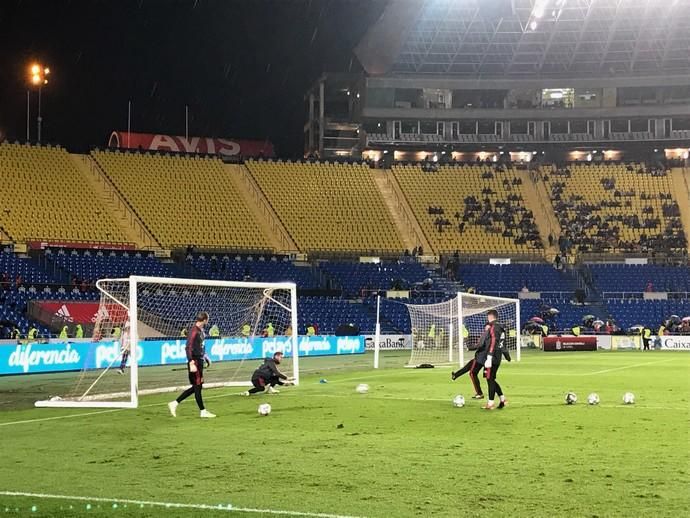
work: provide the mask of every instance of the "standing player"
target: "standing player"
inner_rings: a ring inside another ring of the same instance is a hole
[[[209,316],[207,312],[202,311],[197,314],[196,320],[187,334],[186,350],[188,375],[191,387],[180,394],[176,400],[168,403],[168,407],[173,417],[176,417],[176,411],[177,407],[180,403],[191,395],[194,394],[200,413],[200,418],[213,418],[217,416],[205,409],[202,396],[203,380],[203,367],[205,361],[209,363],[205,355],[204,341],[205,335],[203,328],[209,322]]]
[[[488,399],[486,404],[483,408],[491,411],[494,407],[494,399],[497,393],[499,397],[499,403],[498,408],[503,408],[506,404],[506,400],[501,388],[496,379],[497,372],[503,356],[510,362],[511,358],[505,344],[506,332],[502,325],[497,322],[498,312],[492,309],[487,312],[487,325],[483,343],[480,347],[484,349],[484,375],[487,380],[489,391]]]
[[[268,385],[268,394],[274,394],[280,392],[273,387],[276,385],[291,385],[293,380],[286,375],[279,371],[277,365],[281,363],[283,357],[283,353],[279,351],[274,354],[272,358],[266,358],[261,366],[254,371],[251,380],[253,388],[240,394],[242,395],[249,396],[253,394],[263,392]]]

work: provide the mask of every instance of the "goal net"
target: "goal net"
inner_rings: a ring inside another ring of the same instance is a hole
[[[205,310],[209,315],[209,322],[205,329],[205,352],[211,364],[203,373],[205,387],[249,386],[251,375],[264,359],[279,350],[286,354],[280,368],[286,375],[299,379],[297,337],[296,289],[294,283],[266,283],[144,277],[134,276],[126,279],[104,279],[97,282],[101,297],[91,342],[79,344],[83,368],[59,394],[45,394],[49,399],[37,402],[35,406],[137,407],[139,395],[179,391],[189,386],[186,353],[186,336],[195,322],[198,313]]]
[[[459,293],[455,298],[441,303],[419,305],[415,304],[406,304],[410,317],[412,340],[412,349],[408,366],[418,366],[424,364],[438,365],[449,364],[464,364],[467,358],[477,347],[487,321],[487,311],[494,308],[498,313],[498,321],[506,330],[506,345],[518,362],[520,358],[519,335],[520,324],[519,319],[519,300],[462,293]]]

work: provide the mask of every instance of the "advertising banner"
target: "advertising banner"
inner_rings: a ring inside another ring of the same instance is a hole
[[[379,347],[381,350],[394,349],[412,349],[412,339],[411,335],[379,335]],[[366,350],[372,350],[375,348],[374,335],[364,335]]]
[[[120,345],[118,341],[105,341],[95,342],[85,339],[68,341],[53,341],[46,343],[17,344],[0,346],[0,375],[81,370],[104,368],[120,357]],[[277,351],[283,351],[289,358],[292,354],[292,345],[286,336],[267,338],[207,338],[205,342],[206,352],[212,362],[223,361],[259,359],[270,356]],[[298,338],[299,357],[354,354],[361,354],[365,352],[365,343],[364,336],[302,336]],[[177,339],[149,340],[140,341],[138,349],[138,365],[143,366],[182,364],[186,363],[185,341]]]
[[[115,304],[105,304],[101,307],[98,302],[77,302],[43,301],[32,302],[39,310],[37,314],[42,316],[41,321],[50,324],[51,320],[57,319],[64,322],[84,324],[94,324],[99,316],[99,307],[102,314],[102,316],[117,324],[124,324],[127,318],[126,314],[121,307]],[[46,319],[50,316],[50,320]]]
[[[226,156],[263,157],[274,157],[274,152],[273,144],[269,141],[257,140],[241,140],[199,137],[190,137],[153,134],[118,132],[112,132],[108,146],[113,147],[158,151],[166,151],[188,153],[197,153]]]
[[[543,338],[543,350],[549,352],[572,351],[597,351],[597,336],[547,336]]]
[[[690,351],[690,336],[682,335],[684,336],[676,335],[666,335],[664,336],[655,336],[651,337],[651,347],[663,350],[677,350]]]

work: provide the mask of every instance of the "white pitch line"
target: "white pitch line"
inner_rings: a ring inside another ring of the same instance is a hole
[[[193,504],[140,500],[77,496],[23,492],[7,491],[0,491],[0,496],[17,497],[24,497],[44,499],[73,500],[77,501],[111,503],[116,504],[129,504],[143,506],[152,506],[170,508],[177,508],[234,512],[269,514],[291,516],[297,516],[315,518],[358,518],[353,516],[324,513],[318,513],[295,511],[238,507],[227,504],[210,505],[208,504]]]
[[[603,374],[605,373],[617,371],[632,368],[642,367],[644,366],[656,364],[669,362],[675,359],[663,359],[665,360],[660,360],[649,362],[635,364],[618,367],[587,373],[581,374],[582,376]]]

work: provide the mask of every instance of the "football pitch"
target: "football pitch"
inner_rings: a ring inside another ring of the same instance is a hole
[[[383,517],[427,516],[686,516],[690,507],[690,355],[686,352],[643,352],[547,353],[528,351],[520,363],[502,363],[499,378],[510,404],[504,410],[482,411],[482,401],[473,400],[470,380],[465,376],[451,383],[449,369],[402,369],[408,353],[387,352],[381,369],[374,372],[370,354],[341,361],[305,362],[301,386],[283,389],[279,395],[238,396],[239,389],[205,390],[206,407],[219,417],[202,421],[192,397],[179,406],[177,419],[170,416],[166,405],[173,395],[143,396],[138,410],[34,409],[27,404],[37,387],[51,380],[41,376],[0,378],[0,436],[3,440],[0,467],[0,515],[41,516],[334,516]],[[270,416],[259,417],[256,407],[266,401],[273,407]],[[565,392],[574,391],[580,399],[576,405],[564,405]],[[635,405],[622,405],[622,395],[629,390],[636,395]],[[590,407],[585,400],[590,392],[599,393],[601,404]],[[451,402],[456,393],[466,396],[464,408],[454,408]],[[358,383],[370,385],[367,395],[354,392]]]

